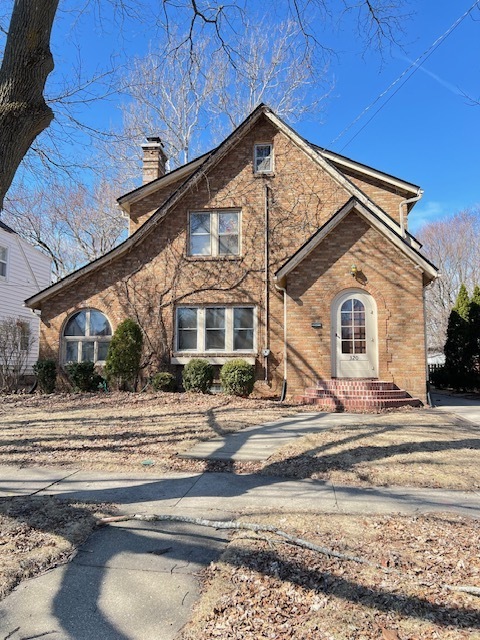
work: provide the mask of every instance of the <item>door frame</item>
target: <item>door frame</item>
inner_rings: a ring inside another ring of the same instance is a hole
[[[367,378],[378,378],[378,323],[377,306],[375,300],[371,294],[363,289],[356,288],[352,287],[344,290],[337,294],[333,299],[331,303],[331,373],[332,378],[348,378],[352,377]],[[369,375],[340,375],[338,352],[340,339],[338,335],[338,330],[339,316],[341,305],[347,300],[356,296],[361,300],[365,307],[366,320],[367,360],[369,364]]]

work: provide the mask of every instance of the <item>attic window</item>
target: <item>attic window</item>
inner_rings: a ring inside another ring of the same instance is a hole
[[[0,278],[6,278],[7,272],[7,249],[4,247],[0,246]]]
[[[255,173],[271,173],[273,170],[273,144],[255,144],[254,151],[254,169]]]

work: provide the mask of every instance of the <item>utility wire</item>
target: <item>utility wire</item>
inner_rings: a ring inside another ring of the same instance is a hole
[[[328,148],[329,148],[342,137],[380,100],[413,69],[412,73],[406,77],[393,93],[372,115],[369,119],[359,130],[355,135],[350,138],[340,150],[343,151],[366,127],[373,119],[388,103],[404,85],[433,53],[475,8],[480,2],[480,0],[476,0],[471,7],[450,26],[440,37],[435,40],[429,48],[425,51],[406,69],[369,105],[346,127],[329,143]]]

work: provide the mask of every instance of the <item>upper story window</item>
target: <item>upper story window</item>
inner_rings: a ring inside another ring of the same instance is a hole
[[[273,171],[273,144],[255,144],[254,151],[254,169],[255,173],[269,173]]]
[[[6,278],[7,272],[7,249],[4,247],[0,246],[0,277],[2,278]]]
[[[65,326],[63,334],[64,346],[64,362],[100,362],[105,361],[112,334],[111,326],[105,315],[99,311],[92,309],[86,309],[76,313],[70,317]]]
[[[239,240],[240,212],[236,211],[212,211],[208,212],[194,212],[190,214],[189,227],[189,255],[218,256],[239,255]]]

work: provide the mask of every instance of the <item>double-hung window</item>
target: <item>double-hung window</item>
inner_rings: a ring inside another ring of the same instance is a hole
[[[17,325],[19,329],[20,339],[20,350],[25,352],[29,352],[31,346],[31,342],[30,323],[26,321],[18,321]]]
[[[246,352],[255,350],[255,312],[254,307],[233,307],[208,306],[204,307],[181,307],[177,309],[177,322],[176,351],[195,351],[200,353],[209,352]]]
[[[194,212],[190,213],[189,225],[189,255],[214,256],[218,256],[239,255],[240,247],[239,237],[240,219],[240,211],[211,211],[209,212]]]
[[[255,144],[254,149],[254,173],[271,173],[273,170],[273,144]]]
[[[7,275],[7,251],[6,247],[0,246],[0,278],[4,278],[5,279]]]

